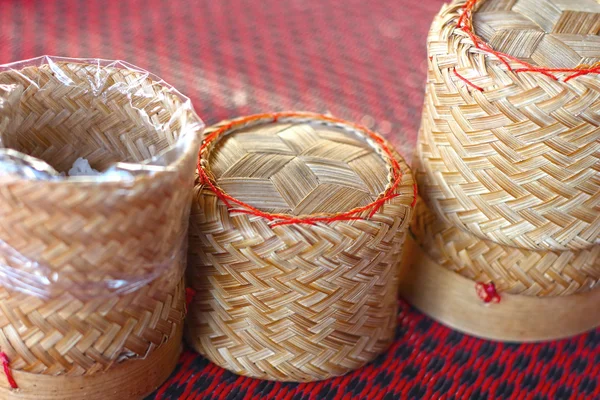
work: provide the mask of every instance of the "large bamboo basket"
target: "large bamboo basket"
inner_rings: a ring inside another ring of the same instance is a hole
[[[479,237],[502,244],[536,250],[573,250],[588,249],[600,241],[600,163],[597,156],[600,150],[598,110],[600,106],[598,64],[600,53],[598,30],[600,7],[596,0],[565,1],[551,0],[492,0],[470,1],[458,0],[444,7],[433,23],[428,40],[429,70],[422,131],[418,140],[414,167],[419,170],[418,181],[423,200],[443,219]]]
[[[190,222],[189,281],[197,293],[191,306],[186,336],[191,345],[213,362],[238,374],[278,381],[313,381],[344,374],[369,362],[388,347],[393,339],[397,316],[397,287],[398,267],[415,199],[415,188],[409,168],[381,138],[363,128],[328,117],[303,113],[282,113],[248,117],[221,123],[209,129],[201,152],[200,175]]]
[[[419,201],[411,227],[412,236],[408,241],[400,281],[400,294],[422,311],[452,328],[483,338],[506,341],[530,341],[553,340],[584,332],[600,325],[600,284],[600,248],[571,252],[534,251],[504,246],[478,238],[442,221],[423,204]],[[479,285],[494,283],[498,295],[497,302],[485,302],[478,290]]]
[[[18,389],[10,389],[8,381],[0,378],[0,397],[10,399],[140,399],[160,385],[176,365],[181,341],[185,294],[182,277],[185,260],[185,244],[195,162],[202,124],[189,105],[189,101],[158,79],[125,63],[43,58],[0,67],[0,134],[3,146],[14,150],[2,152],[0,185],[0,350],[6,354]],[[98,176],[60,177],[55,172],[67,171],[77,157],[86,157],[94,168],[107,171]]]

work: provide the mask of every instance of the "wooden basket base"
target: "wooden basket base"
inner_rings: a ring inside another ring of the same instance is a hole
[[[158,388],[168,377],[174,369],[179,358],[182,338],[182,327],[180,326],[177,332],[163,345],[143,360],[136,360],[126,361],[104,372],[85,376],[56,376],[42,375],[19,371],[11,371],[19,389],[11,390],[6,379],[0,371],[0,398],[10,400],[119,400],[142,399]]]
[[[600,325],[600,288],[574,295],[551,297],[536,297],[501,293],[501,303],[484,303],[477,295],[474,282],[441,266],[431,259],[409,235],[406,242],[400,277],[400,295],[425,314],[454,329],[484,339],[515,342],[531,342],[553,340],[568,337],[585,332]]]

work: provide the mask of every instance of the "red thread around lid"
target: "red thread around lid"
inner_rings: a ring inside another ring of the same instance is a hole
[[[466,78],[461,75],[457,72],[456,68],[454,68],[453,71],[455,75],[456,76],[461,80],[470,86],[482,92],[485,90],[481,87],[476,85]]]
[[[518,58],[505,53],[493,50],[489,44],[476,35],[473,29],[472,18],[473,11],[475,7],[480,0],[468,0],[462,7],[463,10],[457,22],[457,28],[466,33],[472,39],[474,47],[495,56],[511,71],[516,73],[527,72],[533,72],[540,73],[554,80],[560,80],[552,73],[573,73],[562,81],[567,82],[577,77],[595,73],[600,73],[600,62],[593,65],[583,65],[573,68],[555,68],[535,66]],[[509,61],[521,64],[524,68],[513,69],[508,62]]]
[[[271,227],[294,224],[308,224],[313,225],[320,222],[329,222],[345,220],[357,220],[366,219],[358,215],[370,209],[369,218],[375,215],[380,208],[388,201],[398,196],[396,190],[400,185],[403,175],[400,165],[393,152],[384,139],[377,134],[361,126],[325,115],[297,112],[281,112],[279,113],[260,114],[238,119],[219,128],[206,137],[199,151],[197,167],[201,183],[206,185],[233,212],[258,216],[272,222]],[[378,199],[367,205],[344,212],[328,215],[321,215],[296,216],[285,214],[278,214],[265,212],[239,200],[226,193],[215,184],[202,166],[202,154],[209,145],[232,128],[255,121],[276,122],[285,117],[313,118],[318,121],[342,124],[362,132],[378,144],[386,155],[392,168],[392,183]],[[416,205],[417,191],[416,184],[413,191],[415,196],[410,207]],[[240,208],[234,208],[233,204],[240,206]]]

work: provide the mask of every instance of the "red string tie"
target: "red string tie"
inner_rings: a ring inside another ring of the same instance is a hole
[[[476,285],[476,290],[477,294],[486,304],[491,302],[495,303],[499,303],[501,298],[497,291],[493,282],[488,283],[484,283],[478,282]]]
[[[185,313],[187,314],[189,306],[192,302],[196,294],[196,291],[193,289],[188,287],[185,291]]]
[[[18,386],[12,375],[12,374],[9,363],[9,359],[6,353],[2,352],[0,352],[0,360],[2,363],[3,369],[9,384],[12,389],[18,389]]]

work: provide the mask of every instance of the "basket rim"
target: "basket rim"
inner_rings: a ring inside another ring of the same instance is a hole
[[[191,117],[184,127],[182,126],[180,134],[175,142],[152,157],[136,162],[115,162],[110,167],[119,167],[123,170],[145,171],[147,173],[135,173],[129,178],[125,180],[112,177],[104,177],[104,170],[100,175],[92,176],[52,176],[52,179],[35,179],[35,183],[54,184],[124,184],[130,185],[134,182],[142,181],[160,174],[170,174],[180,169],[191,154],[195,152],[200,141],[200,137],[205,127],[205,123],[196,112],[190,98],[184,95],[177,89],[156,75],[142,68],[125,61],[96,58],[78,58],[44,55],[38,57],[0,64],[0,74],[12,71],[20,71],[30,67],[39,69],[46,66],[52,70],[60,70],[60,65],[76,65],[95,68],[102,70],[110,69],[128,71],[141,75],[152,82],[152,84],[160,86],[162,90],[180,102],[177,112],[184,111],[190,113]],[[182,147],[180,153],[174,160],[163,166],[155,166],[150,163],[153,159],[158,158],[178,147]],[[14,149],[16,153],[47,163],[39,158],[30,156]]]
[[[385,203],[401,195],[396,191],[402,185],[402,181],[405,174],[401,165],[404,161],[400,156],[382,136],[363,126],[327,115],[309,112],[295,111],[280,112],[256,114],[220,122],[212,127],[217,129],[206,135],[198,153],[197,169],[201,185],[206,187],[225,203],[228,208],[237,213],[248,214],[262,217],[274,223],[270,226],[297,224],[309,224],[313,225],[319,222],[330,222],[344,220],[365,220],[360,215],[369,210],[368,218],[373,217]],[[331,124],[335,126],[349,128],[363,135],[368,144],[375,149],[378,155],[385,161],[390,173],[390,180],[384,191],[380,193],[377,199],[367,205],[335,213],[322,213],[295,215],[284,213],[272,213],[263,211],[233,197],[220,188],[211,172],[208,160],[213,146],[224,136],[253,123],[257,125],[281,122],[288,119],[301,121],[305,120]],[[413,200],[410,206],[411,210],[415,206],[417,197],[417,184],[413,183]],[[230,203],[233,203],[242,208],[236,208]]]
[[[484,40],[476,34],[473,25],[473,14],[478,11],[475,9],[488,0],[459,0],[452,4],[454,7],[460,7],[460,11],[450,11],[456,18],[456,22],[453,18],[446,23],[454,25],[450,36],[457,36],[456,29],[468,35],[472,42],[467,44],[478,50],[495,57],[506,66],[508,70],[515,73],[528,72],[538,73],[546,76],[556,81],[568,82],[573,79],[590,74],[600,74],[600,62],[593,65],[581,64],[574,68],[559,68],[545,67],[533,65],[509,54],[495,50]],[[454,70],[455,75],[470,86],[482,92],[483,88],[479,87],[460,75]],[[468,58],[472,60],[475,57],[473,52],[467,50]],[[556,73],[569,74],[562,79],[555,75]],[[514,69],[510,62],[518,63],[521,67]],[[456,43],[462,43],[460,40]]]

